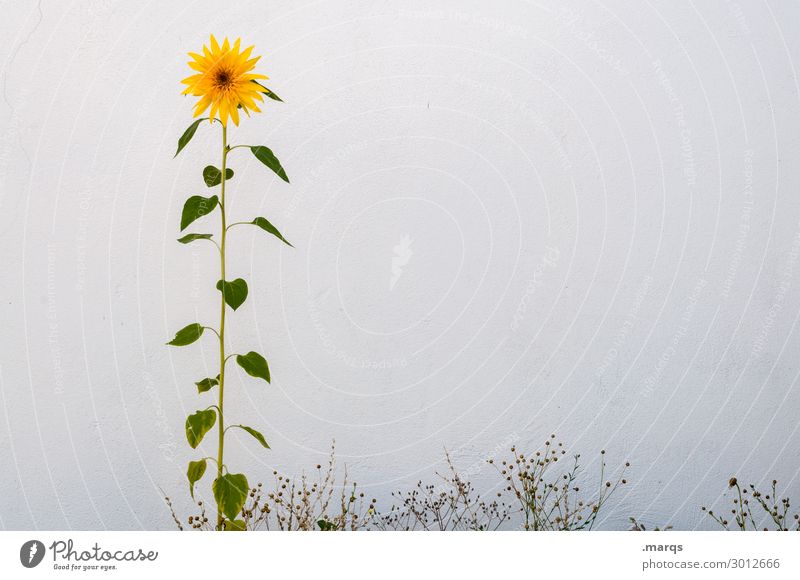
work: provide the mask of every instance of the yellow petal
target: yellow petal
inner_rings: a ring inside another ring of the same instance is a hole
[[[207,111],[211,122],[216,119],[226,126],[230,118],[237,127],[241,118],[239,106],[248,117],[251,112],[260,112],[256,102],[264,102],[263,94],[267,90],[253,81],[270,78],[265,75],[252,72],[261,57],[251,57],[254,47],[252,46],[242,49],[241,38],[235,38],[232,44],[228,37],[224,37],[221,45],[214,35],[209,35],[209,44],[204,44],[200,53],[191,52],[187,53],[191,59],[187,64],[190,69],[196,73],[180,81],[184,86],[182,94],[199,97],[194,106],[194,117],[200,116]],[[225,73],[231,81],[223,86],[217,84],[221,72]]]
[[[207,96],[202,97],[200,101],[195,105],[194,117],[200,116],[209,106],[211,103],[211,97]]]

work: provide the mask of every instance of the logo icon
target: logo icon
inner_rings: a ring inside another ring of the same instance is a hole
[[[45,555],[45,546],[41,541],[35,540],[29,540],[23,544],[20,550],[20,560],[23,566],[27,568],[33,568],[40,564]]]
[[[393,249],[394,255],[391,260],[391,266],[390,291],[393,290],[403,272],[403,268],[408,264],[413,254],[411,247],[413,241],[408,235],[404,235]]]

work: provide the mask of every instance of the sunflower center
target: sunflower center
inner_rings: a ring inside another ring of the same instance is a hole
[[[226,89],[230,88],[233,84],[233,76],[232,71],[222,68],[218,69],[214,75],[214,84],[220,89]]]

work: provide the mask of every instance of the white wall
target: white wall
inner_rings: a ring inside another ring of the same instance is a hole
[[[217,314],[216,265],[210,246],[176,244],[180,208],[188,195],[202,192],[200,169],[218,161],[219,132],[204,126],[180,158],[172,160],[177,138],[191,120],[191,101],[179,95],[188,50],[197,50],[210,32],[241,37],[264,55],[260,65],[283,100],[232,132],[234,142],[267,144],[280,156],[293,182],[286,186],[247,155],[233,157],[232,213],[242,219],[265,214],[297,246],[292,251],[259,232],[233,230],[230,272],[250,282],[251,299],[230,318],[231,347],[266,352],[275,378],[271,388],[233,372],[227,413],[262,429],[274,449],[265,453],[243,438],[230,443],[231,467],[264,478],[274,467],[294,474],[323,460],[332,437],[352,476],[380,498],[440,469],[445,446],[484,491],[497,484],[480,460],[513,443],[533,446],[554,431],[595,470],[597,452],[606,447],[610,466],[631,460],[630,481],[602,522],[605,528],[623,528],[629,516],[682,528],[709,527],[698,508],[719,501],[730,474],[759,484],[776,477],[800,498],[798,403],[800,283],[800,208],[797,3],[742,3],[317,1],[220,2],[43,2],[6,3],[1,23],[0,222],[2,347],[0,351],[0,528],[172,528],[158,486],[188,509],[184,465],[193,456],[182,434],[184,415],[211,402],[195,393],[193,382],[213,371],[213,341],[180,349],[163,346],[175,330],[195,319],[212,325]],[[407,236],[411,255],[392,287],[393,250]]]

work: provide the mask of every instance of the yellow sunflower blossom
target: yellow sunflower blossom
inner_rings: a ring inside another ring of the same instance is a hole
[[[226,37],[221,46],[211,34],[210,47],[203,45],[203,54],[189,53],[192,60],[187,64],[198,73],[180,81],[188,86],[181,94],[201,97],[194,108],[194,117],[200,116],[210,107],[209,117],[212,123],[216,117],[226,127],[229,116],[235,125],[239,125],[239,107],[247,114],[260,111],[255,101],[263,102],[262,94],[267,90],[256,81],[260,79],[269,79],[266,75],[251,73],[261,56],[250,58],[253,46],[240,51],[240,38],[231,45]]]

